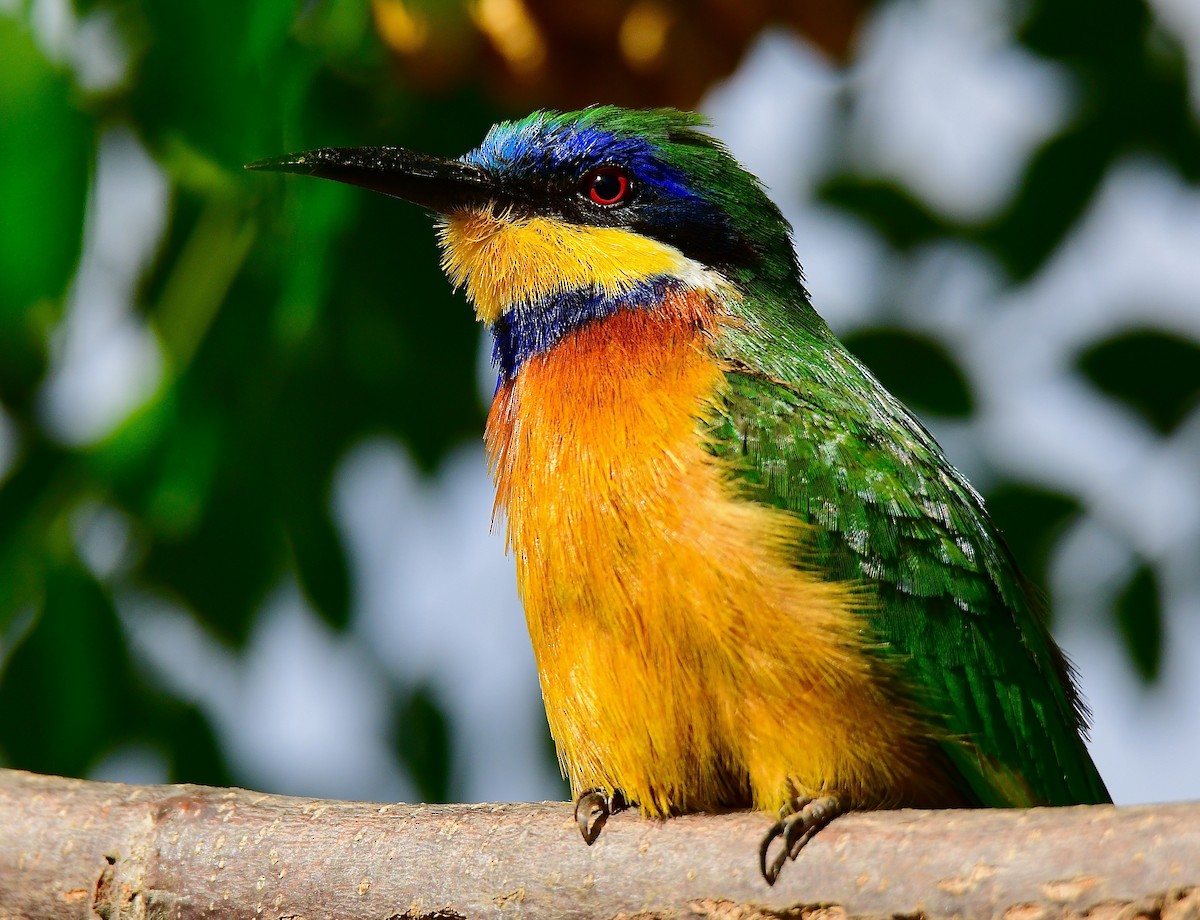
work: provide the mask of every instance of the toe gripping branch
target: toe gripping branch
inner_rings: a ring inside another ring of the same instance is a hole
[[[628,806],[621,792],[617,791],[610,794],[602,790],[591,790],[580,795],[575,802],[575,820],[585,842],[589,847],[595,842],[610,815],[617,813]]]
[[[821,830],[847,810],[836,796],[827,795],[815,798],[803,797],[794,799],[780,810],[780,819],[769,829],[760,846],[760,869],[764,878],[769,885],[774,885],[787,861],[795,859],[807,843]],[[778,839],[782,845],[779,852],[772,857],[771,852],[773,845]]]

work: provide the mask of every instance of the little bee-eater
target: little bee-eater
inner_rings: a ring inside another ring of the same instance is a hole
[[[691,114],[601,107],[566,113],[541,112],[493,127],[479,148],[454,161],[394,148],[321,149],[252,165],[353,183],[436,211],[445,271],[492,333],[499,379],[485,440],[560,763],[575,793],[580,828],[589,844],[611,809],[628,802],[652,817],[751,806],[780,813],[759,857],[768,882],[817,830],[845,810],[899,807],[1020,806],[1107,802],[1109,796],[1083,742],[1084,711],[1063,655],[1044,625],[1035,595],[975,493],[924,428],[839,342],[811,306],[786,221],[759,184]]]

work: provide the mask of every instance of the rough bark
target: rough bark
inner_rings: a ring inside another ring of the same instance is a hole
[[[610,818],[594,847],[584,846],[565,803],[427,806],[322,801],[193,786],[127,786],[0,771],[0,918],[325,918],[399,918],[728,916],[746,920],[763,916],[1002,916],[1015,920],[1076,915],[1200,918],[1200,803],[1132,808],[1095,807],[993,811],[896,811],[845,816],[823,831],[770,889],[758,875],[757,846],[770,821],[765,815],[746,813],[649,821],[627,813]]]

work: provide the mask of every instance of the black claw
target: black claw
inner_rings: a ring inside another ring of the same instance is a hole
[[[575,804],[575,819],[585,843],[590,846],[596,841],[609,816],[625,808],[625,800],[620,792],[615,792],[610,795],[600,790],[592,790],[579,796]],[[593,811],[596,815],[593,821]]]
[[[773,885],[777,879],[788,855],[788,848],[785,846],[779,855],[768,863],[768,857],[773,843],[786,833],[786,826],[784,820],[779,820],[769,829],[760,846],[760,870],[768,885]]]
[[[760,870],[768,885],[774,885],[787,861],[795,859],[807,843],[821,830],[846,810],[837,797],[829,795],[814,799],[805,797],[796,799],[783,809],[787,813],[767,831],[760,848]],[[767,861],[773,842],[782,839],[782,850],[774,859]]]
[[[828,796],[809,802],[788,824],[784,840],[790,859],[795,859],[803,848],[815,835],[841,813],[842,809],[834,797]]]

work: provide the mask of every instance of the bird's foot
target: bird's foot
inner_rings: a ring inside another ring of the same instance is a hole
[[[760,846],[760,868],[763,876],[769,885],[773,885],[788,859],[794,860],[808,842],[834,819],[848,810],[834,794],[817,797],[798,797],[780,809],[780,819],[769,829]],[[775,856],[771,858],[771,851],[776,840],[781,842],[782,847]]]
[[[580,795],[575,802],[575,819],[585,843],[590,846],[595,842],[610,815],[617,813],[628,806],[621,791],[615,791],[610,794],[602,790],[591,790]]]

